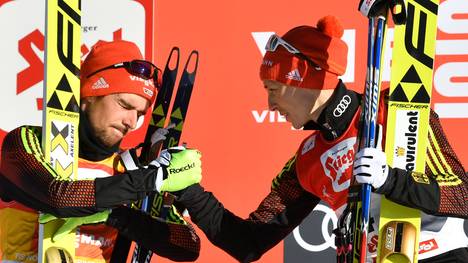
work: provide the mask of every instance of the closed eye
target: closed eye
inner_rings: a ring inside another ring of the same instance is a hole
[[[136,107],[135,107],[124,100],[120,98],[118,99],[118,103],[123,109],[128,110],[136,110]],[[137,117],[140,117],[146,114],[146,111],[137,111]]]

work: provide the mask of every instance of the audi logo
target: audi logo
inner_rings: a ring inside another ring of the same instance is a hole
[[[350,96],[346,95],[344,96],[343,96],[339,103],[336,107],[333,112],[333,115],[336,117],[340,117],[346,110],[350,104],[351,103],[351,99]]]

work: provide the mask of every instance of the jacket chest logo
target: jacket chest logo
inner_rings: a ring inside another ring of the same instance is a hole
[[[320,160],[325,174],[330,180],[334,192],[341,192],[348,189],[350,182],[350,177],[352,170],[352,166],[354,159],[355,151],[354,146],[356,142],[356,137],[352,137],[344,140],[335,145],[320,156]]]

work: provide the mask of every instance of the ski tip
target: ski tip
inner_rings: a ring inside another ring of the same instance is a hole
[[[177,71],[179,64],[180,50],[178,47],[174,46],[171,50],[166,63],[165,71]],[[174,55],[174,59],[173,56],[173,55]]]
[[[199,54],[197,50],[192,50],[187,60],[184,70],[190,74],[195,74],[197,70],[198,66]],[[195,57],[195,59],[192,58]],[[191,70],[188,69],[190,68]]]

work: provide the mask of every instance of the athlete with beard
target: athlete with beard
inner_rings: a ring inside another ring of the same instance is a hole
[[[311,134],[303,140],[296,153],[286,164],[281,172],[273,179],[271,191],[247,219],[240,218],[225,208],[213,195],[197,183],[175,194],[178,200],[187,208],[193,222],[203,230],[212,243],[219,247],[241,262],[255,261],[294,230],[322,199],[340,215],[346,206],[348,190],[353,172],[353,164],[357,167],[368,167],[354,174],[358,182],[371,184],[376,192],[398,203],[423,210],[421,242],[433,240],[439,247],[419,255],[420,262],[468,262],[468,240],[463,230],[463,218],[468,218],[468,178],[462,165],[447,141],[436,113],[432,111],[430,116],[429,153],[425,174],[420,175],[428,178],[427,183],[420,183],[410,171],[389,167],[386,162],[385,153],[377,149],[364,148],[355,155],[362,95],[347,88],[338,77],[345,73],[347,62],[347,45],[341,40],[343,29],[336,17],[326,16],[318,22],[317,27],[301,26],[291,29],[281,37],[274,35],[269,39],[260,70],[260,75],[268,95],[269,110],[280,112],[293,127],[311,130]],[[377,206],[371,210],[371,216],[376,218],[369,234],[369,247],[374,247],[378,233],[378,213],[381,209]],[[386,117],[388,89],[381,96],[378,122],[384,127],[381,134],[385,134]],[[367,254],[375,259],[376,249]]]
[[[110,260],[115,240],[118,232],[160,255],[176,261],[193,261],[198,257],[200,246],[199,239],[191,225],[172,208],[167,221],[159,220],[130,207],[130,203],[142,199],[151,192],[186,187],[201,180],[201,165],[199,152],[192,149],[171,149],[165,151],[147,167],[140,167],[130,170],[125,168],[126,163],[120,154],[120,143],[126,135],[137,127],[137,120],[150,110],[159,86],[160,70],[150,62],[144,60],[137,46],[131,42],[121,40],[112,42],[101,41],[94,46],[81,66],[81,106],[79,132],[79,165],[77,181],[62,180],[45,159],[40,146],[42,127],[22,126],[9,132],[3,142],[0,170],[0,255],[3,262],[37,262],[37,243],[38,211],[50,214],[47,218],[58,217],[67,218],[67,226],[77,227],[77,260],[85,262],[106,262]],[[173,175],[169,170],[184,167],[189,164],[191,168]],[[60,229],[53,237],[57,239],[65,229]],[[171,181],[181,175],[175,185]]]

